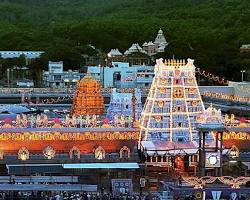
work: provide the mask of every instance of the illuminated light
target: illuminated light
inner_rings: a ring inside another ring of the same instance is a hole
[[[23,147],[19,149],[18,154],[18,159],[23,160],[21,161],[25,161],[28,160],[30,156],[29,153],[28,149],[25,147]]]
[[[100,145],[95,151],[95,157],[97,160],[101,160],[105,159],[105,151]]]
[[[97,81],[93,79],[89,73],[86,76],[78,82],[76,91],[73,100],[73,105],[72,109],[75,116],[84,115],[98,115],[103,113],[104,111],[104,99],[101,93],[100,89],[100,85]]]
[[[234,178],[230,176],[215,177],[209,176],[205,176],[200,178],[198,177],[182,177],[184,181],[188,183],[193,186],[193,187],[197,189],[201,189],[205,188],[207,184],[210,184],[218,180],[224,184],[229,185],[233,188],[240,188],[240,186],[246,184],[249,180],[250,182],[250,177],[240,177]]]
[[[229,153],[232,158],[234,159],[239,157],[239,153],[240,153],[238,148],[237,148],[234,144],[231,148]]]
[[[47,146],[43,151],[44,157],[50,160],[50,159],[54,158],[56,152],[55,151],[51,146]]]
[[[4,153],[1,149],[0,151],[0,159],[1,161],[4,157]]]
[[[204,91],[203,96],[215,98],[225,100],[230,100],[235,102],[250,103],[250,98],[248,97],[243,97],[235,95],[230,95],[223,93],[215,93],[209,92],[205,92]]]

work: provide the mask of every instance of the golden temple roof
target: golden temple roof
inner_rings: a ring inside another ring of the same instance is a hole
[[[85,76],[78,82],[85,83],[93,82],[97,83],[97,81],[90,75],[92,74],[88,72],[86,75],[87,76]]]

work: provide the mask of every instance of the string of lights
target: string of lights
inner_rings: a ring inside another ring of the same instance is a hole
[[[230,176],[214,177],[210,176],[206,176],[202,177],[182,177],[184,181],[188,183],[194,187],[194,188],[198,189],[202,189],[208,184],[210,184],[218,180],[222,183],[228,185],[229,185],[233,188],[240,188],[240,186],[246,184],[249,180],[250,182],[250,177],[239,177],[235,178]]]
[[[239,102],[250,103],[250,99],[249,97],[245,97],[234,95],[230,95],[223,93],[217,93],[209,92],[205,92],[204,91],[203,96],[214,98],[220,99],[233,101],[235,102]]]
[[[51,98],[45,99],[43,101],[44,104],[50,104],[57,103],[61,102],[68,101],[71,99],[73,99],[73,96],[68,95],[68,96],[61,97],[57,97],[55,100],[55,98]]]
[[[196,73],[198,73],[203,76],[209,79],[210,80],[212,80],[220,84],[227,85],[229,81],[224,79],[224,78],[217,76],[211,73],[204,70],[199,69],[201,68],[196,68]]]

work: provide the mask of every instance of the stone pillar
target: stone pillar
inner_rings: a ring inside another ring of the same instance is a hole
[[[222,156],[223,148],[223,132],[222,130],[219,134],[220,138],[220,149],[219,147],[220,151],[220,165],[219,172],[219,176],[222,176],[223,174],[222,162],[223,154]]]
[[[202,144],[202,159],[203,157],[202,162],[203,166],[202,171],[202,176],[205,176],[206,175],[205,172],[206,174],[205,169],[206,155],[206,148],[205,150],[206,143],[205,145],[206,139],[206,133],[204,130],[202,134],[203,139]]]

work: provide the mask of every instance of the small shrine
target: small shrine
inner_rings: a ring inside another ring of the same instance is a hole
[[[225,128],[224,127],[224,120],[221,113],[221,111],[219,108],[218,110],[212,106],[212,103],[198,118],[197,116],[198,128],[202,129],[203,128],[214,130],[215,129]]]
[[[200,159],[199,168],[200,176],[206,176],[206,171],[210,170],[209,173],[211,174],[212,173],[217,176],[222,175],[222,153],[224,148],[223,147],[223,132],[225,129],[224,124],[224,120],[221,113],[220,109],[213,108],[212,103],[207,109],[203,111],[201,115],[197,117],[197,121],[198,123],[197,127],[199,131],[199,161]],[[213,170],[210,169],[212,168]]]
[[[111,94],[110,104],[109,107],[107,111],[107,116],[112,122],[116,116],[114,115],[123,116],[127,119],[134,117],[133,112],[135,112],[135,120],[138,121],[142,110],[141,96],[141,92],[139,89],[135,89],[134,94],[130,93],[123,93],[117,92],[115,88],[114,88]],[[134,99],[133,97],[134,95]]]
[[[100,85],[97,81],[92,78],[90,74],[87,74],[85,77],[78,82],[75,94],[74,95],[72,111],[73,115],[79,116],[80,115],[98,115],[103,114],[104,110],[104,99],[100,91]]]

